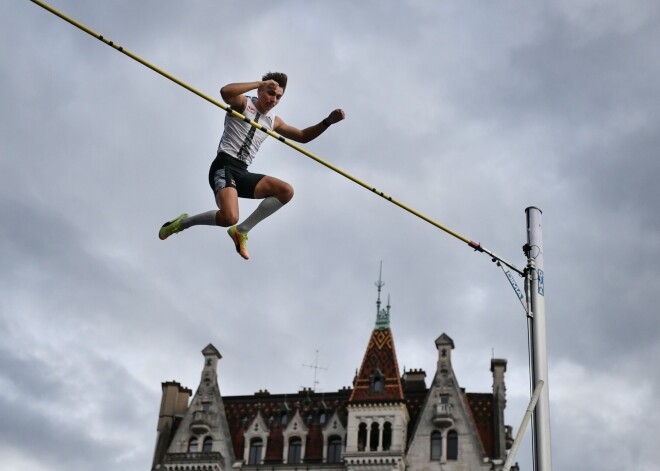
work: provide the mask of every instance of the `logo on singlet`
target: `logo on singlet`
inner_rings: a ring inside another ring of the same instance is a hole
[[[255,127],[251,127],[247,134],[245,139],[238,153],[237,158],[243,160],[249,153],[249,149],[252,143],[256,129]],[[261,115],[257,112],[253,121],[258,122]]]

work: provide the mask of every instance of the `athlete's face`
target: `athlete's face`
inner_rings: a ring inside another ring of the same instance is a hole
[[[269,111],[275,107],[279,102],[283,94],[283,90],[282,87],[275,83],[271,83],[264,87],[259,89],[258,92],[257,108],[261,111],[265,113]]]

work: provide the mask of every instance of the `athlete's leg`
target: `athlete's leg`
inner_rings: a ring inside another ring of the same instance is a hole
[[[291,185],[274,177],[268,176],[264,176],[255,187],[254,198],[259,199],[266,198],[271,196],[277,198],[283,205],[289,202],[292,198],[294,194],[294,191]]]
[[[215,214],[215,219],[216,225],[225,227],[232,226],[237,223],[239,217],[238,194],[236,188],[232,187],[226,187],[216,192],[216,202],[219,209]]]
[[[238,220],[238,198],[236,189],[232,187],[227,187],[218,191],[216,195],[216,200],[219,210],[213,210],[191,216],[184,214],[164,224],[159,231],[159,239],[164,240],[171,235],[197,225],[218,226],[228,227],[235,224]]]
[[[226,227],[235,224],[238,219],[238,202],[235,188],[229,187],[219,190],[216,196],[216,200],[219,210],[213,210],[191,216],[186,216],[180,220],[180,230],[188,229],[190,227],[198,225],[217,226],[221,226]]]
[[[199,225],[216,226],[216,222],[215,217],[217,210],[211,210],[206,212],[187,217],[181,221],[181,229],[183,230],[193,226]]]
[[[292,199],[294,191],[290,184],[273,177],[264,176],[255,187],[254,196],[257,199],[264,199],[251,215],[247,219],[237,226],[237,230],[242,233],[247,233],[258,223],[278,210]]]

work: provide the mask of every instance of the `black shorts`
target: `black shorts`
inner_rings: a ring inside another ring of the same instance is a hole
[[[247,170],[247,164],[225,153],[219,153],[211,165],[209,172],[209,183],[215,195],[220,190],[227,187],[231,187],[236,188],[239,197],[254,199],[255,188],[258,183],[265,175],[252,173]]]

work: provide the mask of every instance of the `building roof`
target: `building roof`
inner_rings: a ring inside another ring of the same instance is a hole
[[[404,397],[392,333],[391,329],[389,327],[382,329],[377,328],[373,330],[359,371],[355,380],[354,388],[350,398],[350,403],[375,402],[392,402],[402,401]]]
[[[495,450],[494,435],[495,437],[493,410],[494,405],[492,393],[465,393],[464,399],[472,416],[474,424],[477,429],[479,439],[485,454],[490,457],[494,457]]]
[[[269,434],[265,464],[281,462],[284,446],[283,432],[297,411],[306,423],[309,430],[306,453],[306,461],[322,461],[323,445],[322,432],[326,422],[336,413],[345,427],[347,423],[348,408],[355,389],[345,388],[332,393],[314,392],[310,389],[305,389],[294,394],[271,394],[267,391],[261,391],[249,396],[224,396],[223,400],[236,458],[242,457],[245,445],[244,434],[247,428],[260,412],[269,428]],[[474,421],[482,447],[487,456],[492,457],[494,452],[492,407],[493,403],[492,393],[465,393],[463,398]],[[418,380],[407,384],[404,376],[398,380],[402,388],[402,399],[405,403],[410,417],[409,430],[410,435],[420,415],[429,387],[420,388]]]

